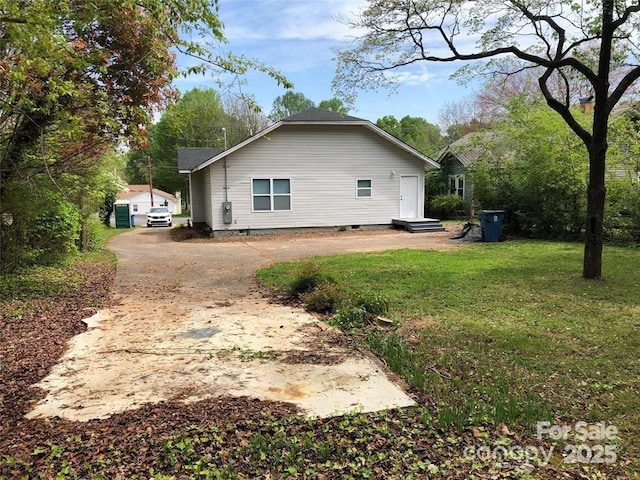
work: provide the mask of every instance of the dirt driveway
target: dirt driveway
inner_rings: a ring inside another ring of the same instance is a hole
[[[168,229],[137,228],[110,240],[110,247],[118,256],[114,307],[104,310],[87,320],[88,330],[71,341],[67,352],[50,374],[37,385],[48,394],[27,416],[32,417],[58,416],[80,421],[101,418],[151,402],[174,400],[189,402],[216,396],[250,396],[266,400],[292,402],[311,416],[328,416],[358,408],[369,411],[414,403],[401,388],[392,382],[380,364],[369,355],[354,350],[340,333],[323,325],[302,309],[270,304],[259,292],[253,276],[257,268],[274,263],[308,256],[404,248],[450,249],[456,246],[447,240],[451,233],[411,234],[399,231],[351,232],[328,235],[245,237],[222,241],[173,242]]]

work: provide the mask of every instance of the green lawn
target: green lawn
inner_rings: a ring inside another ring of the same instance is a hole
[[[533,437],[538,420],[574,427],[579,420],[592,425],[602,421],[619,429],[618,457],[634,462],[624,469],[638,468],[640,425],[640,255],[636,249],[605,247],[603,280],[587,281],[581,278],[582,247],[576,244],[520,241],[496,244],[475,244],[449,252],[407,250],[313,258],[313,264],[350,294],[375,294],[388,300],[389,315],[399,327],[388,333],[369,328],[361,330],[357,335],[432,404],[439,429],[461,431],[477,426],[505,424],[511,430]],[[261,270],[257,276],[262,283],[287,290],[301,268],[300,263],[284,263]]]

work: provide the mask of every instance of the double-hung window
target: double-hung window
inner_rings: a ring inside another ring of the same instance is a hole
[[[464,175],[453,175],[449,177],[449,193],[452,195],[456,195],[460,197],[464,197]]]
[[[372,197],[372,179],[357,179],[356,198],[365,198]]]
[[[252,179],[252,201],[253,211],[282,211],[291,210],[291,188],[290,179]]]

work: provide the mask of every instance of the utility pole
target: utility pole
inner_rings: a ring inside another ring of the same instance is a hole
[[[153,193],[152,176],[152,169],[151,158],[148,154],[147,156],[147,160],[148,180],[149,190],[151,201],[151,207],[155,206],[154,205]]]

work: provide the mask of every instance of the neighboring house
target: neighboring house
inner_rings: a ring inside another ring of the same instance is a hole
[[[178,171],[189,175],[193,223],[207,223],[214,232],[316,227],[355,227],[371,225],[391,225],[394,219],[422,219],[424,212],[424,171],[439,168],[437,163],[366,120],[315,108],[311,108],[283,119],[228,150],[191,148],[181,148],[178,152]]]
[[[145,214],[151,207],[151,197],[148,185],[125,185],[123,190],[117,196],[118,203],[128,202],[130,206],[130,211],[132,215],[139,214]],[[155,188],[153,190],[153,206],[167,206],[173,214],[181,214],[181,205],[180,198],[176,196]]]
[[[495,134],[488,132],[476,132],[470,133],[455,141],[443,149],[438,155],[437,160],[448,180],[446,193],[457,195],[464,199],[466,214],[473,214],[473,191],[471,177],[467,173],[468,167],[475,161],[487,154],[490,144],[494,139]]]

